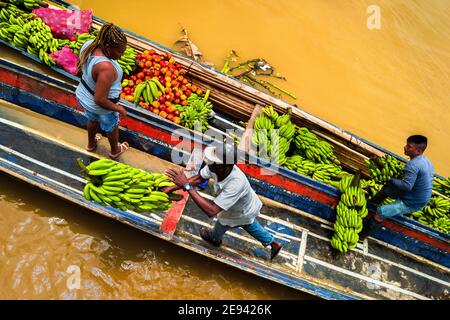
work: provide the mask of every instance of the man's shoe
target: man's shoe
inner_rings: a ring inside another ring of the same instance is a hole
[[[222,243],[222,241],[217,241],[212,238],[211,233],[206,227],[201,227],[199,231],[201,238],[206,241],[217,247],[220,247]]]
[[[274,242],[272,247],[271,249],[271,253],[270,260],[273,260],[278,254],[283,246],[281,243],[275,242]]]

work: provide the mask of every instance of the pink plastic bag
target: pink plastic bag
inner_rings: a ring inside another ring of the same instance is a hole
[[[76,76],[78,72],[77,67],[77,62],[78,58],[66,44],[61,50],[51,53],[50,56],[56,63],[56,64],[62,68],[66,71]]]
[[[45,24],[49,26],[55,38],[63,39],[67,39],[72,41],[76,41],[76,34],[87,33],[92,25],[93,10],[86,10],[76,11],[47,8],[40,8],[32,11],[35,14],[42,19]]]

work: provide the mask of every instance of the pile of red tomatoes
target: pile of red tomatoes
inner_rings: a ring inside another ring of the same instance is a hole
[[[177,63],[170,53],[163,54],[159,54],[154,49],[145,51],[137,55],[137,68],[128,76],[123,77],[129,80],[127,85],[123,87],[120,97],[128,101],[133,102],[134,91],[137,85],[145,80],[149,80],[154,77],[158,78],[160,83],[164,86],[165,90],[159,98],[154,100],[151,104],[144,102],[142,96],[138,105],[149,110],[169,120],[179,124],[180,122],[180,111],[173,105],[180,105],[184,106],[188,105],[188,98],[193,92],[199,95],[203,94],[203,90],[194,85],[185,77],[186,71],[179,63]]]

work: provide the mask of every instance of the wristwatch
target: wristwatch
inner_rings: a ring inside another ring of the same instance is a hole
[[[193,188],[192,187],[189,183],[183,185],[183,189],[184,191],[188,191]]]

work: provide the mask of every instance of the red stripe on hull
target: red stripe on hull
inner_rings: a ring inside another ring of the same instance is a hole
[[[338,204],[338,199],[312,188],[278,174],[270,174],[270,172],[255,165],[238,164],[239,167],[245,174],[273,185],[277,186],[286,190],[309,198],[313,200],[318,202],[323,203],[329,206],[334,206]]]
[[[391,220],[384,219],[383,226],[394,231],[398,232],[403,235],[413,238],[421,242],[440,249],[446,252],[450,252],[450,248],[448,244],[425,234],[401,225]]]
[[[46,83],[41,82],[34,79],[21,74],[15,73],[3,68],[0,68],[0,78],[2,82],[23,90],[40,96],[45,99],[73,108],[82,112],[82,108],[79,106],[75,96],[73,93],[54,87]]]

